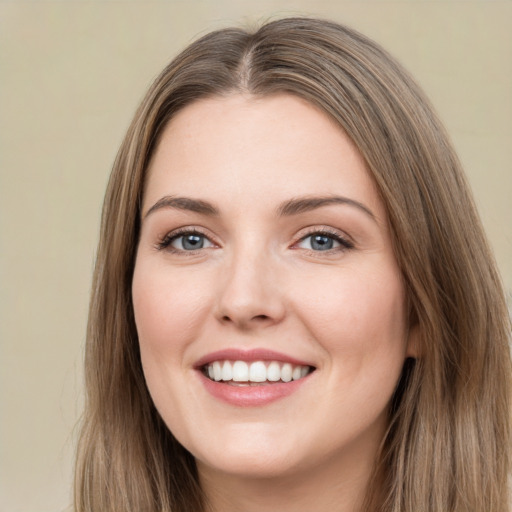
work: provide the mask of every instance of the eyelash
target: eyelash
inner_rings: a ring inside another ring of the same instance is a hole
[[[320,253],[325,253],[326,255],[349,250],[354,249],[355,246],[353,242],[346,237],[342,236],[338,231],[332,229],[326,228],[311,228],[311,230],[302,236],[300,238],[294,245],[295,246],[309,238],[316,235],[330,238],[341,245],[338,247],[334,248],[323,251],[319,251],[311,249],[304,249],[307,251],[316,255]]]
[[[199,229],[195,228],[185,227],[166,234],[161,240],[157,242],[156,249],[161,250],[166,250],[173,253],[183,254],[184,253],[192,254],[196,253],[196,250],[192,250],[188,251],[183,250],[174,248],[171,244],[177,239],[184,236],[189,235],[194,235],[198,236],[203,237],[211,241],[209,237]]]
[[[304,249],[309,252],[317,254],[322,253],[331,254],[335,252],[345,251],[355,248],[354,243],[347,238],[343,236],[337,231],[325,228],[313,228],[301,237],[298,241],[293,244],[293,248],[310,237],[315,236],[324,236],[332,239],[341,246],[323,251],[309,249]],[[194,235],[206,238],[210,243],[214,244],[207,235],[197,228],[186,227],[166,234],[155,246],[157,250],[166,250],[173,253],[181,254],[185,253],[189,254],[193,254],[203,249],[191,250],[188,251],[174,248],[171,244],[180,237]]]

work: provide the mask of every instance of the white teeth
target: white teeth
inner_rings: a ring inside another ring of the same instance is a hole
[[[292,374],[292,378],[293,380],[297,380],[301,378],[301,368],[300,366],[296,366],[293,370]]]
[[[217,361],[213,363],[213,368],[214,380],[216,381],[220,381],[222,377],[222,370],[220,362]]]
[[[281,378],[281,369],[279,363],[275,362],[271,362],[267,368],[267,380],[271,381],[272,382],[276,382],[280,380]]]
[[[280,363],[277,361],[272,361],[268,363],[261,361],[257,361],[250,363],[243,361],[229,361],[216,361],[209,364],[205,370],[209,378],[216,381],[225,381],[262,383],[267,381],[272,382],[287,382],[300,379],[309,374],[310,370],[310,366],[297,365],[293,365],[289,363]]]
[[[232,366],[230,362],[229,361],[225,361],[222,367],[222,371],[221,378],[223,381],[227,381],[232,380],[233,376]]]
[[[249,379],[249,369],[247,363],[243,361],[235,361],[233,365],[233,375],[232,380],[236,382],[247,382]]]
[[[291,364],[287,363],[285,363],[282,368],[281,371],[281,379],[285,382],[290,382],[292,379],[292,374],[293,372]]]
[[[249,368],[249,380],[253,382],[265,382],[267,379],[267,374],[266,367],[264,363],[260,361],[256,362],[252,362]]]

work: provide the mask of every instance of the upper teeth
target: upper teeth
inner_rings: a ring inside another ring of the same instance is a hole
[[[248,363],[244,361],[216,361],[207,365],[207,372],[210,379],[217,381],[252,382],[263,382],[267,381],[274,382],[280,381],[287,382],[300,379],[308,374],[310,369],[309,366],[297,365],[293,365],[289,363],[280,363],[276,361],[267,362],[259,361]]]

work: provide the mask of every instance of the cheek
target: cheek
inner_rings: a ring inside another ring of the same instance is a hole
[[[308,326],[311,335],[324,349],[337,377],[343,381],[370,376],[376,381],[380,380],[385,381],[387,372],[390,376],[399,375],[405,358],[406,342],[406,322],[404,292],[399,274],[393,267],[377,266],[379,272],[369,269],[345,269],[337,275],[331,272],[329,279],[315,281],[315,290],[322,289],[322,293],[302,294],[303,302],[296,307],[301,313],[303,323]],[[395,383],[391,382],[388,386],[393,387]],[[382,268],[390,270],[383,272]]]
[[[210,298],[204,282],[204,276],[197,275],[193,272],[173,272],[166,268],[156,264],[142,262],[136,264],[132,286],[132,293],[135,319],[142,353],[150,350],[152,353],[175,357],[179,356],[190,342],[196,337],[202,328],[204,319],[210,308]]]
[[[201,279],[192,272],[171,272],[169,267],[142,260],[137,262],[134,272],[132,287],[133,306],[139,342],[142,366],[147,386],[154,403],[170,430],[181,439],[187,439],[187,419],[190,413],[190,406],[197,398],[183,387],[184,379],[190,371],[191,358],[187,356],[187,350],[191,343],[201,335],[210,307],[210,298],[205,292],[206,288],[200,285],[200,281],[204,284],[204,275]]]

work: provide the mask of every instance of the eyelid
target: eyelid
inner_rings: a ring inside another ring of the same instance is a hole
[[[297,245],[312,235],[321,235],[331,237],[341,245],[341,246],[323,251],[318,251],[302,248],[303,250],[318,254],[323,252],[326,254],[354,249],[355,244],[352,238],[344,232],[338,229],[328,226],[315,225],[303,229],[296,237],[291,246],[292,249],[302,249]],[[171,245],[173,241],[181,236],[190,235],[198,235],[204,237],[211,243],[214,248],[220,245],[211,234],[201,227],[192,225],[193,226],[184,226],[170,231],[159,237],[154,247],[158,250],[165,250],[176,253],[193,255],[198,252],[212,247],[201,248],[196,250],[185,250],[173,248]]]
[[[317,254],[323,252],[327,254],[338,251],[343,251],[353,249],[355,244],[352,238],[344,232],[335,228],[324,226],[309,226],[305,231],[298,233],[296,241],[292,243],[292,248],[298,248],[297,245],[309,237],[316,234],[330,237],[340,243],[340,247],[339,247],[324,251],[316,251],[312,250],[308,250]]]
[[[205,249],[210,249],[211,247],[202,248],[195,250],[187,250],[177,249],[171,246],[172,242],[179,237],[187,235],[198,235],[203,237],[211,243],[213,247],[218,247],[218,244],[211,235],[207,233],[203,228],[196,226],[185,226],[170,231],[158,238],[155,247],[158,250],[165,250],[171,252],[182,254],[194,254]]]

